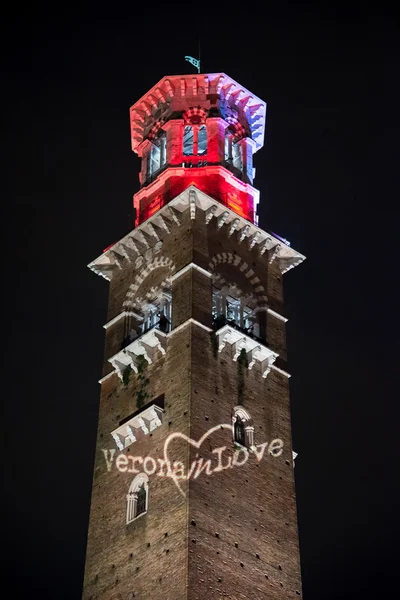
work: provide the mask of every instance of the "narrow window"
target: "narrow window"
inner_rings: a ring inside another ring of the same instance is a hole
[[[169,333],[170,329],[172,317],[172,300],[170,292],[163,292],[160,302],[160,310],[159,315],[158,328],[165,333]]]
[[[199,128],[198,133],[198,155],[202,155],[206,154],[207,150],[207,135],[206,126],[202,124]]]
[[[146,503],[147,493],[144,484],[144,482],[137,493],[137,505],[136,516],[138,516],[143,513],[146,512]]]
[[[239,143],[234,143],[232,146],[232,156],[233,166],[239,169],[240,170],[242,170],[242,158],[241,147]]]
[[[161,135],[160,140],[160,155],[161,153],[160,160],[160,165],[161,167],[165,165],[166,163],[166,134],[165,132]]]
[[[212,312],[213,325],[216,330],[222,327],[226,324],[226,294],[221,290],[214,288],[212,296],[213,306],[213,314]]]
[[[185,126],[184,130],[183,141],[183,155],[187,156],[189,155],[193,155],[193,144],[194,140],[193,131],[193,127],[189,126]]]
[[[151,148],[150,159],[150,177],[160,169],[161,162],[160,161],[161,157],[161,153],[159,145],[153,144]]]
[[[243,446],[245,445],[245,433],[244,424],[240,417],[238,416],[237,415],[236,420],[234,426],[234,438],[237,443]]]
[[[162,131],[162,134],[157,137],[152,144],[148,159],[149,161],[148,173],[151,178],[162,167],[166,164],[166,133]]]
[[[128,524],[140,516],[147,513],[148,505],[148,477],[145,473],[141,473],[135,477],[130,486],[127,498],[127,509],[126,522]]]
[[[234,442],[244,447],[248,448],[252,448],[254,444],[254,427],[253,422],[248,412],[241,406],[236,406],[234,409],[234,413],[232,418],[233,432],[233,436]]]
[[[229,134],[226,134],[225,136],[225,140],[224,157],[226,161],[232,160],[231,159],[231,140]]]

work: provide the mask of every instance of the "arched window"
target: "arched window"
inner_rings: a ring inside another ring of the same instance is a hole
[[[225,136],[225,140],[224,157],[226,161],[231,161],[231,152],[232,138],[231,134],[227,131],[226,130]]]
[[[162,291],[158,291],[157,295],[151,298],[147,297],[145,301],[142,302],[143,305],[141,311],[143,314],[142,333],[156,327],[165,333],[170,331],[172,319],[172,296],[171,291],[167,289],[163,289]]]
[[[184,130],[183,141],[183,155],[187,156],[189,155],[193,155],[193,141],[194,143],[193,127],[191,126],[185,126]]]
[[[147,500],[147,492],[145,488],[145,484],[143,483],[139,489],[137,496],[136,516],[138,516],[146,512],[147,508],[146,504]]]
[[[201,125],[198,130],[198,155],[202,155],[206,154],[207,150],[207,134],[206,127],[205,125]]]
[[[166,164],[166,135],[164,131],[154,141],[151,147],[150,154],[149,175],[152,176],[161,168]]]
[[[225,160],[230,164],[237,169],[241,171],[243,170],[243,164],[242,149],[240,141],[241,140],[235,141],[234,135],[230,129],[228,128],[225,133],[225,149],[224,154]]]
[[[254,446],[254,428],[252,420],[248,412],[241,406],[236,406],[234,409],[234,413],[232,417],[233,433],[233,438],[235,443],[240,445],[244,447],[250,448]]]
[[[256,319],[254,312],[255,304],[254,297],[250,294],[245,295],[235,284],[227,284],[221,288],[213,287],[212,296],[213,310],[212,308],[213,326],[217,329],[227,324],[235,328],[252,337],[258,336],[258,330],[255,323]]]
[[[183,142],[183,155],[186,156],[206,155],[207,151],[207,132],[206,125],[188,125],[184,127]]]
[[[234,424],[234,438],[235,442],[243,446],[245,445],[245,431],[244,424],[240,417],[238,415]]]
[[[126,520],[128,524],[140,516],[146,514],[148,507],[148,477],[145,473],[141,473],[136,476],[132,482],[127,495],[127,516]]]
[[[233,166],[240,170],[242,170],[242,153],[240,143],[236,142],[232,144],[232,160]]]

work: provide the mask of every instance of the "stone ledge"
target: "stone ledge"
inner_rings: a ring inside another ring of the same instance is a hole
[[[108,360],[112,365],[119,378],[122,380],[124,371],[129,365],[136,374],[138,371],[137,364],[137,357],[142,355],[150,365],[153,361],[158,350],[164,356],[166,352],[166,340],[167,334],[154,327],[136,339]]]
[[[123,450],[136,441],[137,435],[140,430],[146,435],[152,432],[153,430],[162,425],[163,416],[164,410],[157,405],[153,404],[137,414],[110,433],[111,434],[119,450]]]
[[[248,361],[248,367],[250,371],[256,362],[260,363],[263,378],[266,378],[271,370],[273,364],[279,354],[273,351],[258,340],[253,339],[240,331],[228,325],[226,325],[215,332],[218,340],[218,352],[221,352],[229,344],[232,354],[232,360],[236,362],[243,348],[246,352]]]

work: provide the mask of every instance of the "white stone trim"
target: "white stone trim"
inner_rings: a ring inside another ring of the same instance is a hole
[[[111,435],[120,451],[124,450],[136,441],[140,431],[147,435],[162,424],[164,410],[155,404],[148,407],[111,432]]]
[[[210,278],[212,277],[212,273],[192,262],[187,265],[171,276],[171,281],[173,281],[191,269],[195,269],[202,273],[204,275]]]
[[[192,318],[190,318],[175,328],[170,332],[167,335],[168,337],[171,336],[178,331],[182,329],[189,324],[192,323],[200,327],[209,332],[213,332],[213,329],[204,325],[196,320]]]
[[[136,364],[137,357],[142,354],[149,364],[152,364],[155,352],[160,351],[162,355],[165,355],[166,350],[164,346],[166,346],[166,334],[157,328],[153,328],[148,331],[133,341],[117,353],[108,359],[114,368],[119,378],[123,380],[123,372],[129,365],[136,374],[138,370]]]
[[[260,312],[261,311],[265,311],[267,312],[278,319],[286,323],[288,320],[287,318],[266,306],[259,306],[254,309],[254,313]],[[262,299],[266,299],[266,297],[262,297]]]
[[[277,372],[278,372],[284,376],[289,379],[291,376],[291,374],[290,374],[282,369],[281,369],[274,365],[272,365],[272,369]]]
[[[111,375],[115,374],[115,370],[112,370],[111,372],[104,376],[100,379],[99,378],[98,383],[102,384],[105,381],[110,377],[111,377]]]
[[[127,496],[127,502],[126,523],[128,524],[139,518],[147,513],[148,509],[149,494],[149,490],[148,477],[146,473],[142,472],[137,475],[132,482],[129,489]],[[143,485],[146,493],[146,502],[145,511],[137,515],[137,501],[138,491]]]
[[[144,318],[143,317],[132,311],[122,311],[112,319],[105,324],[104,323],[103,328],[107,329],[111,326],[115,324],[117,322],[122,318],[128,316],[132,316],[138,319],[142,320]]]
[[[273,310],[269,308],[268,307],[267,312],[270,314],[280,320],[286,323],[287,321],[288,323],[288,318],[285,317]]]
[[[196,196],[196,205],[207,214],[207,224],[214,218],[218,219],[223,213],[228,213],[223,226],[228,226],[230,235],[236,230],[242,236],[252,242],[256,233],[260,232],[254,245],[262,255],[266,251],[270,252],[269,260],[278,260],[282,274],[302,262],[306,258],[270,233],[264,231],[255,224],[251,223],[210,196],[201,191],[192,184],[148,219],[135,228],[88,265],[90,269],[107,280],[111,279],[115,271],[134,261],[138,269],[147,250],[154,258],[162,246],[162,240],[155,243],[153,248],[148,248],[149,244],[145,236],[150,234],[152,223],[162,225],[162,220],[169,217],[173,219],[176,225],[180,226],[178,215],[188,209],[190,204],[190,193],[195,190]],[[212,168],[218,173],[222,170],[227,182],[231,176],[237,186],[238,180],[220,165]],[[258,201],[257,190],[248,184],[243,184],[243,190],[251,188],[254,194],[255,205]],[[206,213],[211,206],[217,208],[211,213]],[[173,169],[178,174],[181,169],[175,168]],[[157,240],[152,235],[149,240]],[[208,219],[209,214],[213,215]],[[182,173],[186,172],[182,168]]]
[[[153,116],[156,111],[161,109],[162,115],[167,110],[187,109],[193,106],[193,95],[197,96],[199,88],[204,88],[204,94],[217,94],[219,104],[224,108],[233,105],[236,111],[242,111],[249,123],[253,150],[255,152],[263,146],[267,104],[244,87],[224,73],[194,73],[187,75],[173,75],[165,76],[134,104],[130,108],[131,136],[132,150],[137,153],[144,140],[146,118],[151,117],[151,128],[158,120]],[[205,108],[204,100],[199,99],[195,104],[199,103]]]
[[[108,360],[115,369],[98,381],[102,383],[113,374],[116,373],[121,380],[123,379],[123,372],[129,365],[135,373],[137,372],[136,359],[137,355],[143,355],[150,365],[155,358],[154,353],[158,351],[163,355],[166,355],[167,343],[167,338],[191,323],[196,325],[211,333],[213,329],[204,325],[193,318],[190,318],[167,334],[160,330],[154,327],[138,337],[117,353],[108,359]]]
[[[254,339],[246,335],[240,331],[228,325],[225,325],[215,332],[218,340],[218,352],[220,352],[228,345],[231,352],[232,360],[236,362],[243,348],[246,351],[248,360],[249,370],[251,370],[257,361],[260,365],[263,378],[266,378],[270,372],[274,362],[279,355],[265,345]]]
[[[254,428],[253,421],[249,413],[245,410],[243,406],[239,405],[234,407],[233,411],[232,420],[232,437],[233,441],[237,446],[248,449],[252,448],[254,445]],[[235,438],[235,424],[238,417],[243,424],[244,428],[244,446],[238,442]]]

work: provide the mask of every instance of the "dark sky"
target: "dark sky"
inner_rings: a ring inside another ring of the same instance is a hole
[[[83,574],[99,396],[108,285],[85,266],[132,227],[132,196],[138,189],[139,161],[130,149],[129,107],[164,75],[193,72],[183,55],[196,55],[199,30],[202,38],[202,72],[225,72],[268,103],[266,143],[255,159],[257,188],[261,190],[261,226],[286,237],[308,260],[285,276],[294,448],[298,453],[296,479],[304,600],[375,598],[397,593],[399,458],[398,446],[399,390],[395,375],[398,362],[397,310],[399,193],[397,183],[399,168],[399,23],[390,11],[364,3],[321,9],[317,5],[250,3],[239,5],[206,3],[150,5],[118,13],[112,6],[74,9],[69,5],[50,13],[36,6],[3,16],[2,33],[3,167],[2,205],[10,214],[3,220],[9,234],[3,245],[4,284],[2,345],[8,365],[3,367],[4,500],[4,564],[14,598],[80,600]]]

